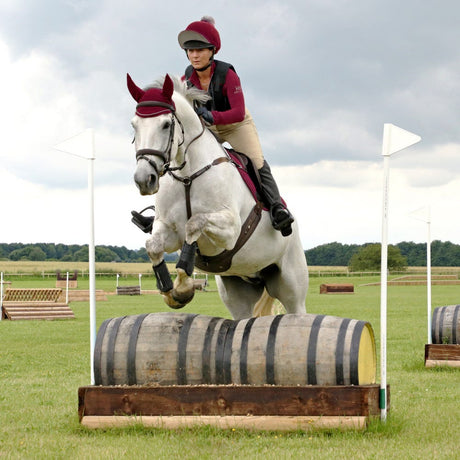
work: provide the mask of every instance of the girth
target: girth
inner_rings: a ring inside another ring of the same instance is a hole
[[[213,273],[220,273],[228,270],[231,265],[233,257],[241,248],[252,235],[260,221],[264,204],[256,199],[256,203],[242,226],[239,236],[234,247],[230,250],[225,250],[221,253],[214,256],[209,256],[201,255],[198,248],[195,261],[195,266],[202,270]],[[241,166],[235,163],[232,158],[226,156],[217,158],[211,163],[197,171],[190,176],[183,177],[176,174],[170,170],[167,171],[173,178],[183,183],[185,191],[187,219],[191,219],[192,213],[190,191],[193,180],[200,176],[212,167],[226,162],[230,162],[240,169]]]
[[[195,266],[204,271],[212,273],[221,273],[227,271],[231,265],[233,256],[237,253],[250,237],[252,235],[260,221],[263,205],[261,202],[257,201],[246,220],[242,226],[240,234],[234,247],[230,250],[225,250],[221,253],[217,255],[209,257],[200,254],[199,249],[197,252],[195,262]]]

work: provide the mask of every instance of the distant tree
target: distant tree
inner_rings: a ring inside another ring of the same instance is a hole
[[[322,266],[347,266],[352,255],[359,250],[360,246],[356,245],[345,245],[337,242],[333,242],[315,247],[304,252],[308,263],[311,265]]]
[[[120,259],[119,258],[117,254],[112,250],[106,247],[102,247],[98,246],[95,249],[95,258],[96,262],[111,262],[115,261]]]
[[[72,259],[74,261],[88,262],[89,260],[89,252],[88,245],[84,245],[86,246],[83,246],[74,253]]]
[[[28,255],[28,260],[35,261],[45,261],[47,257],[44,251],[38,247],[31,247],[29,252]]]
[[[363,247],[352,257],[348,266],[350,271],[378,271],[381,267],[381,244],[376,243],[374,244],[370,244]],[[390,244],[388,247],[388,269],[401,271],[407,269],[407,259],[401,255],[399,248]]]
[[[426,244],[421,243],[407,242],[402,242],[395,245],[400,249],[402,256],[406,257],[408,266],[426,266]]]

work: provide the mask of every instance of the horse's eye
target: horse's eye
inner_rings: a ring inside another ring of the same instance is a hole
[[[170,121],[166,121],[163,126],[164,131],[165,130],[170,129],[171,125],[171,122]]]

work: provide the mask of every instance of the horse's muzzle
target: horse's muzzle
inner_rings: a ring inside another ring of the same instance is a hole
[[[134,175],[134,180],[139,190],[141,195],[150,195],[155,194],[158,190],[158,184],[159,178],[156,172],[151,170],[147,171],[143,168],[138,168]]]

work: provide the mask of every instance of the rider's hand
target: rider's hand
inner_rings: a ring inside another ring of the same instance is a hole
[[[215,124],[214,123],[214,120],[211,112],[204,107],[202,106],[200,106],[195,109],[195,110],[197,114],[203,118],[203,120],[211,125]]]

